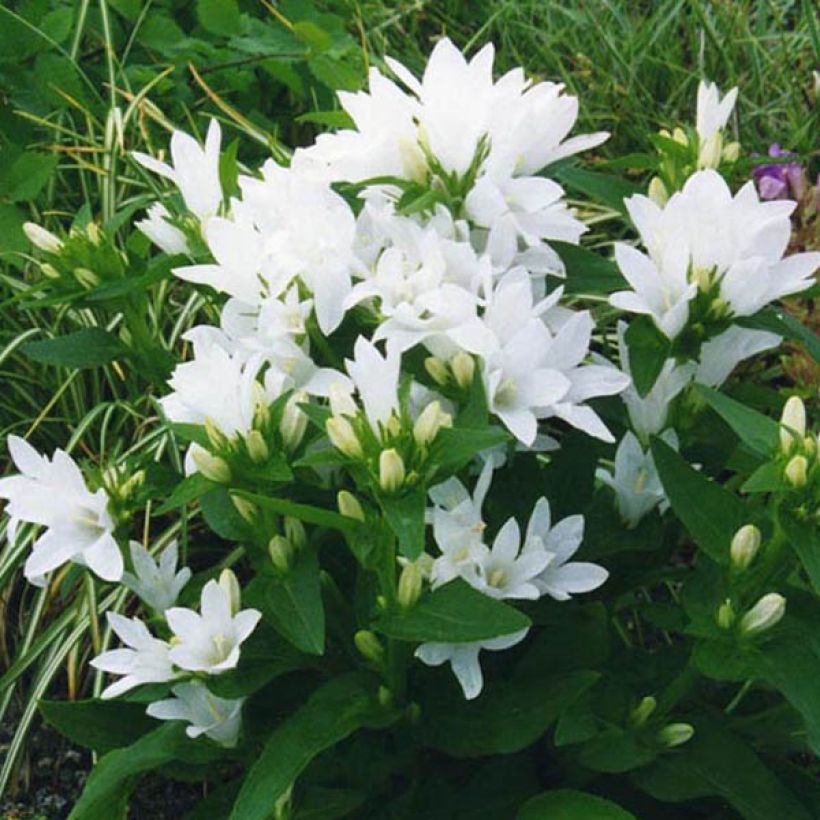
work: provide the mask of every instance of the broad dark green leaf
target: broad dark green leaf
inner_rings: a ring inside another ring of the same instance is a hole
[[[729,559],[729,548],[733,535],[743,524],[748,523],[748,513],[744,504],[731,492],[693,468],[673,449],[660,439],[654,438],[651,445],[653,456],[665,491],[675,514],[684,525],[694,540],[716,562],[726,564]]]
[[[725,420],[742,441],[762,457],[770,456],[778,444],[779,425],[775,421],[753,409],[705,385],[696,385],[697,390],[708,404]]]
[[[443,429],[438,434],[431,448],[430,457],[442,472],[448,473],[457,471],[466,465],[477,453],[504,443],[509,440],[509,436],[503,429],[493,426],[480,428],[456,427]]]
[[[657,752],[632,731],[625,730],[619,727],[613,727],[595,736],[584,742],[579,751],[579,760],[583,766],[594,771],[612,774],[621,774],[649,764],[655,759]]]
[[[534,797],[521,807],[515,820],[636,820],[635,816],[614,803],[598,796],[568,789],[561,789],[542,793]]]
[[[634,194],[643,192],[639,186],[621,177],[587,170],[576,165],[562,163],[555,166],[550,174],[573,190],[583,193],[593,200],[625,214],[626,210],[624,203],[624,199]]]
[[[474,757],[499,754],[511,754],[527,747],[540,738],[566,707],[599,679],[597,672],[582,670],[561,675],[521,678],[515,675],[511,680],[488,685],[486,691],[476,700],[466,701],[458,686],[443,687],[428,700],[421,699],[424,721],[418,725],[417,735],[422,743],[441,750],[454,757]]]
[[[219,536],[227,540],[236,541],[246,541],[250,534],[250,527],[237,510],[226,487],[218,485],[200,496],[200,508],[207,525]]]
[[[783,481],[782,466],[772,461],[767,461],[760,465],[750,476],[741,487],[741,492],[746,493],[751,493],[772,492],[778,489],[782,485]]]
[[[216,488],[216,484],[205,477],[200,473],[195,473],[186,477],[178,483],[171,494],[163,504],[154,511],[154,515],[162,515],[196,500],[206,493]]]
[[[780,523],[807,574],[816,593],[820,596],[820,528],[809,520],[803,521],[784,513],[780,518]]]
[[[425,522],[424,518],[426,498],[424,487],[416,487],[399,496],[381,496],[379,500],[386,519],[398,540],[400,553],[411,560],[415,560],[424,551],[425,529]]]
[[[27,342],[21,349],[24,354],[31,359],[44,364],[77,368],[99,367],[124,356],[129,352],[116,335],[99,327],[92,327],[47,340]]]
[[[230,816],[231,820],[269,820],[277,801],[312,760],[323,751],[333,746],[362,727],[388,723],[392,716],[378,706],[374,695],[359,675],[350,675],[335,678],[314,691],[305,704],[289,717],[271,734],[259,756],[245,779]]]
[[[236,0],[197,0],[196,13],[199,21],[203,28],[210,33],[222,37],[226,37],[240,32],[240,19],[239,8]]]
[[[157,726],[156,721],[146,715],[144,705],[119,701],[85,700],[81,701],[40,701],[39,708],[46,721],[73,742],[101,753],[133,743],[141,736]]]
[[[612,260],[581,246],[559,241],[554,241],[549,244],[559,255],[566,268],[566,278],[563,283],[566,294],[608,294],[626,287],[626,283],[617,266]]]
[[[46,154],[38,152],[23,152],[11,164],[0,173],[0,192],[13,202],[29,202],[35,199],[51,177],[58,163],[58,157],[54,154]]]
[[[631,321],[624,336],[629,352],[629,363],[633,382],[640,396],[645,396],[652,388],[670,353],[670,341],[661,332],[649,316],[639,316]]]
[[[413,607],[406,610],[397,608],[384,613],[377,619],[375,626],[382,633],[398,640],[425,642],[463,642],[485,640],[519,631],[530,625],[530,619],[513,607],[482,594],[459,578],[425,596]]]

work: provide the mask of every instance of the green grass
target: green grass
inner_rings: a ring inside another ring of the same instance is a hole
[[[28,0],[0,8],[0,366],[0,435],[21,434],[46,451],[60,445],[104,466],[126,460],[151,461],[175,445],[156,424],[155,388],[122,366],[79,371],[38,365],[21,353],[25,342],[107,322],[104,312],[87,307],[37,306],[35,302],[37,275],[19,226],[25,218],[66,229],[79,213],[100,221],[138,204],[150,191],[148,179],[127,159],[127,151],[164,145],[171,124],[202,133],[206,113],[220,115],[226,126],[226,145],[241,136],[240,159],[251,165],[272,151],[310,139],[316,126],[296,116],[334,109],[334,87],[357,87],[369,62],[388,52],[418,70],[436,38],[445,33],[470,50],[494,40],[499,71],[521,64],[534,76],[560,80],[581,98],[580,129],[609,129],[614,136],[599,153],[611,158],[648,148],[647,136],[661,126],[692,121],[696,83],[701,76],[742,89],[735,127],[746,150],[762,152],[774,140],[808,157],[815,148],[819,112],[811,71],[820,56],[817,18],[811,2],[579,0],[573,3],[538,0],[447,0],[388,3],[329,0],[316,4],[331,17],[307,15],[332,41],[322,58],[290,51],[287,22],[310,10],[304,2],[283,3],[275,15],[266,4],[243,0],[238,7],[254,22],[250,34],[239,29],[230,3],[223,19],[186,0],[158,0],[150,6],[133,0]],[[99,690],[100,678],[86,671],[99,612],[123,604],[122,595],[93,600],[73,575],[61,575],[48,590],[37,590],[20,581],[29,539],[11,546],[0,531],[0,647],[5,647],[0,693],[0,719],[13,712],[17,729],[0,772],[0,791],[14,782],[40,695],[67,690],[80,698]],[[148,323],[167,348],[176,350],[181,333],[207,308],[202,300],[167,282],[150,294]],[[9,172],[24,152],[33,153],[38,172],[16,180]],[[122,145],[111,123],[115,104],[123,113]],[[171,528],[150,533],[161,542],[171,536]],[[126,242],[127,230],[117,230],[118,241]]]

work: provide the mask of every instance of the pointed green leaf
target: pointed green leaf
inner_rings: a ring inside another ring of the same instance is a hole
[[[398,540],[400,553],[411,560],[415,560],[424,551],[425,525],[424,515],[426,495],[423,487],[416,487],[399,496],[383,496],[379,500],[386,519]]]
[[[659,331],[653,320],[647,316],[641,316],[631,321],[624,337],[629,351],[629,362],[632,378],[639,395],[643,397],[651,390],[669,355],[671,346],[669,339]]]
[[[697,384],[696,389],[704,399],[726,422],[743,442],[762,457],[769,457],[778,445],[779,425],[775,421],[753,409],[707,386]]]
[[[636,820],[635,816],[614,803],[599,796],[567,789],[561,789],[542,793],[528,800],[517,814],[516,820]]]
[[[92,327],[47,340],[28,342],[21,347],[22,352],[30,359],[44,364],[74,368],[89,368],[102,366],[127,355],[128,351],[119,338],[112,333],[99,327]]]

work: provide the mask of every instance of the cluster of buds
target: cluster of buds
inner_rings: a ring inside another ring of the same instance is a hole
[[[654,742],[661,747],[668,749],[678,747],[689,741],[694,736],[694,729],[689,723],[677,722],[664,725],[654,733]],[[655,697],[649,695],[642,698],[629,714],[629,725],[634,729],[641,729],[646,726],[657,710],[658,703]]]
[[[737,624],[738,633],[743,637],[754,637],[774,627],[785,616],[786,600],[780,593],[770,592],[762,596],[738,621],[736,612],[730,599],[725,600],[718,609],[716,619],[719,626],[723,629],[730,629]]]
[[[471,387],[474,378],[476,365],[474,357],[464,351],[460,351],[447,360],[433,356],[428,357],[423,364],[428,374],[439,387],[446,388],[454,385],[461,391],[467,390]]]
[[[78,285],[86,291],[100,286],[103,282],[125,278],[128,268],[128,259],[124,252],[117,249],[112,240],[95,222],[89,222],[85,227],[72,227],[67,236],[61,238],[37,224],[29,222],[24,224],[24,232],[31,243],[43,253],[47,260],[40,262],[40,269],[44,276],[67,289],[73,289]]]
[[[804,488],[818,475],[818,437],[807,432],[807,423],[805,405],[800,397],[792,396],[785,403],[780,422],[780,450],[785,462],[783,474],[786,484],[793,488]]]
[[[274,535],[268,542],[268,553],[275,569],[282,574],[287,574],[293,562],[294,556],[307,545],[307,536],[303,523],[297,519],[287,516],[283,519],[283,533]]]

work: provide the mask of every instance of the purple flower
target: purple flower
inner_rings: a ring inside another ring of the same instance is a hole
[[[780,162],[782,163],[760,165],[755,167],[752,172],[758,187],[760,197],[765,200],[784,199],[800,200],[805,192],[806,184],[803,166],[798,162]],[[782,149],[778,143],[774,143],[769,148],[768,155],[773,158],[784,158],[798,156],[794,153]]]

